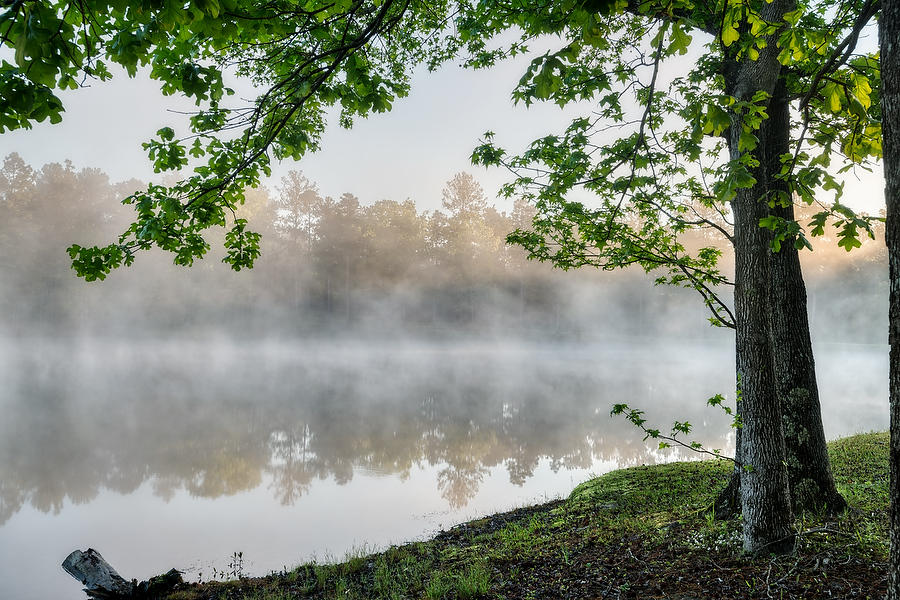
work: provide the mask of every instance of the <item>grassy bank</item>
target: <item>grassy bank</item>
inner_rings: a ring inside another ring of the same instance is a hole
[[[578,486],[568,499],[494,515],[460,525],[429,540],[392,548],[380,553],[347,557],[343,563],[328,565],[308,564],[268,577],[190,586],[172,593],[168,600],[285,600],[289,598],[343,599],[598,598],[667,598],[685,600],[712,598],[882,598],[885,592],[888,512],[888,434],[862,434],[829,444],[835,479],[852,508],[838,518],[798,515],[799,546],[796,556],[751,560],[741,555],[739,521],[715,521],[705,511],[728,478],[730,463],[713,461],[680,463],[626,469],[610,473]]]

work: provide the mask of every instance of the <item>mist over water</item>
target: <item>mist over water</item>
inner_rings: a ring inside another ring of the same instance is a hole
[[[214,498],[255,488],[269,475],[272,493],[283,505],[297,501],[319,480],[352,481],[355,471],[403,477],[416,465],[443,465],[436,487],[450,509],[463,508],[476,493],[488,468],[503,465],[511,482],[521,486],[545,458],[557,469],[593,467],[594,463],[639,464],[656,458],[627,425],[609,418],[609,407],[618,400],[653,409],[654,418],[691,417],[691,422],[715,424],[700,433],[716,447],[727,447],[725,417],[703,408],[703,400],[729,386],[728,346],[652,347],[622,343],[611,345],[390,342],[257,341],[242,344],[196,341],[146,341],[135,343],[93,340],[66,344],[32,343],[6,349],[3,374],[12,391],[3,397],[2,463],[3,487],[1,521],[9,520],[25,503],[46,511],[59,511],[67,499],[76,503],[89,502],[102,488],[128,494],[152,478],[156,495],[165,499],[181,488],[194,496]],[[652,363],[653,379],[644,376]]]
[[[675,450],[659,451],[625,420],[608,416],[614,403],[646,410],[647,423],[666,432],[675,419],[695,425],[688,439],[731,453],[734,439],[726,414],[705,406],[706,398],[721,393],[734,403],[733,334],[707,325],[707,311],[691,291],[657,286],[641,272],[552,271],[503,246],[502,236],[528,215],[498,213],[472,188],[449,199],[446,213],[419,214],[412,203],[322,199],[307,182],[273,200],[264,194],[250,203],[264,236],[264,258],[252,272],[230,273],[212,258],[185,270],[171,266],[170,257],[151,253],[99,285],[74,279],[62,250],[68,243],[113,240],[123,221],[110,209],[123,188],[110,185],[101,173],[51,165],[38,172],[8,158],[0,174],[0,207],[11,217],[0,224],[0,502],[0,598],[81,598],[77,585],[58,565],[73,548],[96,547],[125,577],[145,578],[176,566],[208,580],[236,551],[244,552],[246,573],[261,574],[313,558],[339,557],[350,548],[406,542],[471,517],[566,494],[581,481],[614,468],[693,457]],[[847,257],[824,250],[804,256],[825,429],[829,438],[887,427],[886,276],[881,248],[873,242]]]
[[[328,551],[338,555],[363,543],[379,545],[409,540],[474,515],[566,493],[592,473],[686,456],[675,451],[656,452],[633,427],[608,415],[612,403],[623,401],[646,410],[652,422],[663,428],[676,418],[696,424],[695,440],[730,453],[733,441],[725,415],[704,406],[705,398],[732,387],[730,344],[702,342],[618,342],[606,344],[514,342],[265,341],[227,343],[220,339],[157,341],[79,340],[71,343],[35,342],[4,346],[1,379],[9,385],[0,403],[0,541],[4,582],[13,582],[15,598],[79,597],[57,565],[72,548],[96,546],[121,570],[139,578],[174,566],[191,568],[190,576],[224,567],[232,551],[244,551],[251,572],[264,573]],[[829,438],[887,426],[883,385],[888,368],[882,346],[828,345],[818,348],[825,424]],[[22,572],[37,575],[51,587],[38,587]]]

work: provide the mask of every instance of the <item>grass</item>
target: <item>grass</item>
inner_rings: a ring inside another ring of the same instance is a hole
[[[715,520],[706,510],[727,480],[732,467],[725,461],[705,461],[636,467],[612,472],[579,485],[567,499],[490,516],[459,525],[429,541],[390,548],[375,554],[361,549],[337,564],[305,564],[285,573],[224,583],[190,584],[168,596],[168,600],[390,599],[465,600],[480,598],[668,598],[685,600],[699,598],[882,598],[886,586],[888,539],[888,434],[870,433],[834,441],[829,446],[836,483],[852,508],[837,517],[805,514],[797,516],[798,550],[794,556],[750,559],[741,554],[739,520]]]

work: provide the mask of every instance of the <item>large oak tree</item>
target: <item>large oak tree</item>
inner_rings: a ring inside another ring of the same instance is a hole
[[[736,328],[736,361],[743,427],[738,431],[738,475],[730,491],[740,489],[746,549],[756,553],[791,549],[789,491],[795,507],[841,509],[846,505],[835,488],[827,459],[806,310],[806,297],[797,251],[808,244],[805,230],[792,219],[794,200],[819,201],[824,188],[841,189],[828,167],[839,158],[860,163],[879,157],[878,126],[869,95],[877,79],[877,60],[854,52],[859,33],[876,12],[872,3],[849,7],[827,20],[825,5],[764,2],[717,3],[630,2],[600,13],[538,6],[531,11],[509,1],[506,16],[525,32],[518,45],[491,50],[487,41],[499,31],[496,3],[469,16],[467,36],[475,65],[489,65],[543,32],[561,35],[564,47],[536,58],[514,93],[522,101],[551,100],[563,105],[588,97],[598,102],[592,113],[574,121],[566,131],[536,140],[522,155],[510,155],[494,144],[492,133],[474,155],[482,163],[503,165],[519,174],[507,193],[529,198],[539,207],[533,228],[510,236],[538,258],[566,268],[588,265],[609,269],[636,264],[664,272],[659,281],[694,288],[708,304],[714,323]],[[682,242],[687,229],[711,227],[732,242],[735,256],[734,311],[722,297],[721,287],[728,282],[717,266],[720,253],[714,246],[690,249]],[[850,249],[867,222],[839,203],[817,214],[810,228],[817,234],[830,213],[838,217],[840,244]],[[675,59],[690,52],[691,36],[704,39],[706,52],[686,68]],[[577,202],[571,197],[590,191],[594,198]],[[633,92],[637,110],[621,101]]]
[[[875,0],[834,3],[784,0],[649,1],[573,0],[539,3],[516,0],[489,3],[395,0],[325,0],[258,2],[241,0],[139,3],[92,1],[76,3],[12,1],[0,17],[0,42],[15,51],[14,63],[0,64],[0,131],[47,119],[60,121],[63,107],[53,90],[74,87],[87,78],[109,79],[108,62],[120,63],[129,73],[146,64],[165,93],[189,96],[199,105],[186,132],[164,127],[144,146],[157,171],[182,169],[197,159],[188,175],[171,186],[149,185],[124,199],[135,208],[135,220],[114,243],[100,247],[71,246],[69,250],[76,271],[88,280],[105,278],[113,268],[131,264],[137,251],[157,246],[173,253],[176,264],[190,265],[210,248],[202,233],[210,227],[227,226],[225,260],[236,269],[252,266],[259,252],[258,237],[235,212],[246,186],[256,186],[273,158],[300,158],[318,145],[326,108],[340,104],[342,123],[386,109],[408,90],[410,68],[469,52],[469,65],[481,67],[523,51],[528,40],[547,33],[563,37],[564,47],[536,58],[513,94],[519,100],[594,101],[594,115],[574,121],[565,133],[540,139],[525,154],[510,161],[489,143],[478,150],[478,160],[530,171],[515,183],[537,203],[536,232],[523,241],[542,250],[549,238],[563,267],[595,255],[613,265],[634,263],[666,269],[662,281],[691,286],[703,295],[717,323],[731,323],[737,331],[737,363],[743,424],[738,453],[745,547],[750,552],[788,551],[793,545],[782,411],[787,404],[806,407],[788,440],[813,440],[816,473],[794,475],[814,487],[811,497],[839,504],[828,473],[817,407],[807,331],[800,347],[775,358],[788,336],[778,336],[776,327],[805,311],[800,272],[793,259],[772,258],[771,249],[804,246],[805,233],[789,212],[796,195],[811,203],[823,187],[840,189],[831,168],[835,156],[858,162],[879,154],[880,133],[869,96],[878,78],[873,58],[853,55],[859,32],[878,10]],[[733,239],[735,250],[734,313],[715,291],[724,282],[712,247],[686,253],[677,234],[692,226],[715,226]],[[852,247],[867,223],[838,203],[815,218],[814,234],[830,215],[836,217],[842,246]],[[687,75],[672,79],[662,66],[690,49],[693,37],[707,36],[706,55],[697,57]],[[249,79],[261,89],[252,103],[234,102],[222,80],[225,71]],[[568,199],[574,187],[585,188],[601,201],[598,209]],[[791,105],[799,116],[799,135],[791,137],[782,118]],[[517,42],[490,48],[497,33],[523,31]],[[707,211],[734,223],[729,233]],[[623,98],[635,94],[636,111]],[[781,302],[795,307],[779,314]],[[800,356],[803,368],[790,367]]]

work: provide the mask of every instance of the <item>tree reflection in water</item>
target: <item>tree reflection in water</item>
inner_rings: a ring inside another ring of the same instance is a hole
[[[707,423],[696,438],[715,447],[726,447],[727,419],[703,407],[705,398],[731,386],[726,353],[707,347],[659,349],[622,343],[604,347],[551,346],[511,347],[411,344],[267,343],[227,346],[199,342],[149,341],[131,345],[82,341],[73,346],[58,344],[22,346],[5,358],[0,379],[9,383],[0,404],[0,522],[4,522],[27,503],[40,510],[59,512],[66,498],[75,504],[89,502],[104,488],[127,494],[149,480],[156,495],[166,500],[182,489],[197,497],[214,498],[253,489],[267,481],[276,499],[288,506],[312,491],[317,480],[350,481],[357,469],[405,478],[416,465],[438,466],[437,486],[451,508],[463,507],[477,492],[490,468],[503,465],[513,483],[523,485],[543,460],[554,469],[589,468],[599,460],[625,465],[655,462],[659,457],[630,426],[607,416],[612,403],[624,401],[650,409],[661,426],[675,418]],[[647,381],[678,381],[678,386],[657,385],[651,399]]]

